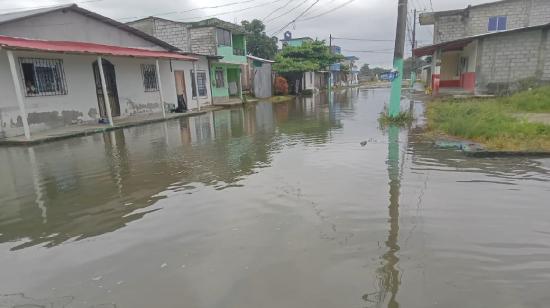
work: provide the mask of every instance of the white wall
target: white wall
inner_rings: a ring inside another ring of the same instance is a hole
[[[304,82],[304,89],[313,90],[315,89],[315,72],[306,72],[303,74]]]
[[[97,56],[28,52],[14,52],[18,67],[18,79],[23,89],[23,82],[17,57],[25,57],[62,60],[68,93],[64,95],[29,97],[24,97],[24,102],[30,123],[31,132],[41,131],[68,124],[86,122],[97,122],[99,115],[99,110],[92,65]],[[121,118],[141,113],[161,112],[160,97],[159,92],[145,92],[140,64],[155,64],[155,59],[146,59],[115,57],[103,57],[114,65],[121,112]],[[11,77],[7,56],[5,50],[0,50],[0,116],[0,136],[10,137],[23,134],[22,126],[17,122],[20,114]],[[175,106],[177,102],[174,73],[170,70],[170,60],[160,60],[161,78],[165,102]],[[183,69],[185,72],[189,106],[190,110],[197,107],[195,101],[191,99],[191,76],[192,62],[182,61],[172,61],[172,69]],[[204,56],[198,64],[199,70],[207,71],[207,81],[209,86],[208,64]],[[210,105],[210,89],[207,85],[208,97],[200,98],[201,106]],[[62,116],[65,111],[65,120]]]
[[[187,99],[188,108],[193,109],[198,108],[197,102],[196,98],[192,98],[192,79],[191,70],[193,70],[193,66],[192,62],[186,61],[172,61],[172,71],[178,70],[182,70],[184,71]],[[205,56],[198,56],[200,61],[196,61],[197,71],[204,71],[206,74],[207,81],[206,79],[207,96],[198,98],[201,107],[211,105],[212,101],[211,96],[210,77],[208,61]],[[170,72],[170,79],[166,80],[173,86],[173,92],[169,94],[176,99],[175,80],[174,73],[168,68],[166,71]],[[164,84],[164,78],[163,80],[163,86]]]
[[[69,10],[65,12],[59,11],[44,14],[0,25],[0,35],[39,39],[54,40],[77,41],[129,47],[140,47],[151,48],[159,50],[164,50],[163,48],[155,44],[136,35],[100,21]]]

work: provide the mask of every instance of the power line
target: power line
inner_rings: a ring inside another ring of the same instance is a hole
[[[136,19],[143,18],[151,16],[160,16],[178,14],[183,14],[187,13],[201,10],[214,9],[231,6],[244,4],[259,1],[257,0],[243,0],[245,1],[240,1],[223,4],[218,5],[195,8],[190,9],[181,11],[170,11],[161,13],[153,14],[146,16],[141,16],[125,17],[117,18],[120,20],[132,19]],[[245,8],[232,11],[217,13],[219,14],[211,15],[213,17],[220,15],[223,15],[240,12],[252,9],[266,5],[269,5],[276,2],[281,2],[279,1],[275,1],[268,3],[264,3]],[[192,16],[188,19],[196,19],[207,18],[209,17]]]
[[[273,11],[267,15],[263,18],[261,20],[262,22],[269,17],[270,17],[275,13],[283,9],[289,5],[293,0],[290,0],[282,6]]]
[[[301,17],[303,16],[317,4],[320,0],[317,0],[312,4],[305,10],[301,13],[295,18],[291,21],[282,27],[277,31],[272,34],[273,35],[271,36],[276,35],[282,31],[289,25],[295,22]]]
[[[278,3],[285,0],[275,0],[268,3],[264,3],[257,5],[248,7],[241,9],[224,12],[206,16],[196,16],[190,17],[183,19],[175,20],[178,21],[187,21],[191,19],[194,20],[198,20],[211,18],[234,13],[237,13],[249,10],[260,7],[264,7],[267,5]]]
[[[301,20],[301,22],[307,21],[320,17],[327,15],[348,5],[355,1],[356,0],[351,0],[349,1],[344,3],[338,6],[328,10],[324,12],[317,15],[306,18]]]
[[[333,40],[340,40],[355,41],[359,41],[376,42],[394,42],[394,40],[380,39],[374,39],[356,38],[349,38],[337,37],[333,37]]]
[[[270,19],[265,21],[266,23],[266,24],[271,22],[281,17],[285,16],[304,4],[308,2],[310,0],[305,0],[301,2],[296,6],[295,6],[289,10],[285,11],[285,12],[275,17],[271,18]]]

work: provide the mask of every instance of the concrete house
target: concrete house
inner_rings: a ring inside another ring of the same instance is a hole
[[[420,14],[420,25],[434,27],[433,45],[420,47],[415,50],[415,56],[432,56],[432,61],[427,83],[433,87],[435,93],[439,87],[444,90],[456,90],[474,93],[505,93],[517,89],[522,82],[530,80],[543,81],[550,80],[550,64],[548,32],[550,28],[550,0],[504,0],[467,7],[463,9]]]
[[[246,48],[245,31],[241,26],[214,18],[196,22],[183,22],[173,21],[156,17],[149,17],[128,23],[128,25],[177,47],[184,52],[205,56],[208,60],[210,87],[214,104],[230,104],[242,102],[242,91],[241,78],[242,70],[241,66],[246,65],[247,61],[245,54]]]
[[[198,108],[192,104],[190,83],[178,84],[178,75],[182,72],[189,72],[198,58],[178,53],[176,47],[126,25],[79,7],[74,4],[0,15],[0,113],[0,139],[24,135],[28,141],[33,139],[31,134],[73,124],[106,122],[112,125],[119,119],[146,114],[158,114],[163,116],[178,105],[178,94],[186,95],[189,108]]]
[[[329,69],[330,73],[331,86],[351,86],[359,84],[359,69],[356,64],[359,58],[352,56],[345,56],[343,61],[339,63],[332,64]],[[333,54],[341,55],[341,47],[333,45],[329,48]],[[345,73],[342,70],[342,64],[350,68],[349,72]]]

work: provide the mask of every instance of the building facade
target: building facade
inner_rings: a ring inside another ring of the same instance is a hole
[[[548,49],[548,30],[550,26],[550,1],[540,0],[505,0],[468,7],[466,9],[420,14],[421,25],[434,27],[433,45],[420,47],[415,50],[416,56],[432,56],[431,67],[427,82],[437,93],[439,88],[450,88],[461,89],[467,92],[485,94],[497,94],[510,92],[519,88],[521,84],[529,81],[544,82],[550,80],[550,57],[546,56]]]
[[[128,25],[177,47],[184,52],[203,56],[208,59],[210,87],[214,104],[223,104],[233,101],[242,101],[242,86],[241,81],[242,67],[248,63],[245,55],[246,49],[246,41],[244,30],[241,26],[214,18],[192,23],[179,22],[155,17],[149,17],[128,23]]]
[[[0,94],[0,138],[24,136],[31,140],[32,134],[64,126],[92,122],[105,122],[111,124],[118,119],[149,113],[165,113],[177,108],[180,96],[188,108],[199,108],[191,95],[191,83],[178,84],[177,72],[190,72],[198,58],[177,54],[177,48],[135,29],[74,5],[66,5],[57,7],[0,15]],[[207,62],[196,65],[206,67]]]

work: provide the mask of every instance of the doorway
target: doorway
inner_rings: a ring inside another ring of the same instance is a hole
[[[175,111],[179,113],[181,113],[187,111],[188,109],[187,103],[186,88],[185,80],[184,71],[174,71],[175,81],[176,85],[177,103],[177,107]]]
[[[102,63],[106,86],[111,109],[111,113],[112,117],[120,116],[120,107],[118,94],[116,80],[115,70],[114,65],[110,62],[102,58]],[[101,81],[98,63],[96,60],[93,64],[93,71],[95,80],[96,92],[98,101],[100,117],[107,118],[106,108]]]

